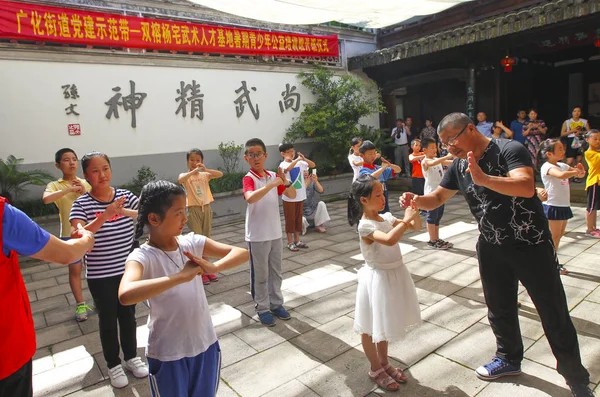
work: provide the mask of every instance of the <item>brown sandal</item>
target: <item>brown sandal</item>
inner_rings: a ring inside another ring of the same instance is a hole
[[[369,376],[373,382],[377,384],[380,387],[388,391],[398,391],[400,386],[397,382],[386,373],[384,368],[374,372],[369,371]]]
[[[383,368],[389,376],[397,382],[400,383],[407,383],[407,382],[409,378],[408,377],[401,368],[395,368],[390,364],[388,363],[387,365],[383,367]]]

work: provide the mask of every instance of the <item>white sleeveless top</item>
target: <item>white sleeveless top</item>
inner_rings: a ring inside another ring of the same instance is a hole
[[[587,124],[588,120],[581,118],[576,122],[571,118],[567,120],[566,121],[566,125],[567,131],[571,131],[576,129],[578,126],[582,126],[584,129]],[[576,136],[572,133],[568,135],[568,138],[572,138]]]
[[[424,190],[424,194],[428,194],[434,191],[439,185],[443,178],[444,172],[442,164],[437,165],[428,167],[426,171],[423,166],[423,174],[425,179]]]

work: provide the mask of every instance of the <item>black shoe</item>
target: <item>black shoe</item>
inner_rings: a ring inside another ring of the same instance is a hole
[[[573,385],[569,385],[569,386],[574,397],[594,397],[594,393],[592,391],[588,386],[588,384],[575,384]]]

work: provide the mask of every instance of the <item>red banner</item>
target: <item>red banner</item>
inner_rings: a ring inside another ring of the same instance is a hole
[[[0,1],[0,38],[4,38],[125,48],[137,48],[189,52],[252,55],[318,56],[325,57],[338,55],[338,40],[336,35],[320,36],[282,32],[273,32],[157,19],[144,18],[63,8],[49,7],[31,4]]]

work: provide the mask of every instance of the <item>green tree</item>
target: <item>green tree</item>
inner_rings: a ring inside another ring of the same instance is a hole
[[[24,159],[9,155],[6,160],[0,158],[0,195],[12,202],[17,200],[18,196],[24,189],[27,185],[35,185],[40,186],[45,184],[54,179],[52,175],[44,171],[40,170],[20,171],[18,168],[19,164],[23,162]]]
[[[351,139],[359,133],[359,120],[363,117],[378,113],[386,112],[377,89],[370,89],[358,78],[348,75],[335,76],[333,71],[318,65],[313,71],[300,73],[301,83],[315,95],[316,101],[305,105],[301,114],[288,129],[285,137],[286,141],[292,142],[304,138],[312,138],[317,145],[311,156],[320,168],[342,170],[347,164],[346,160]]]

